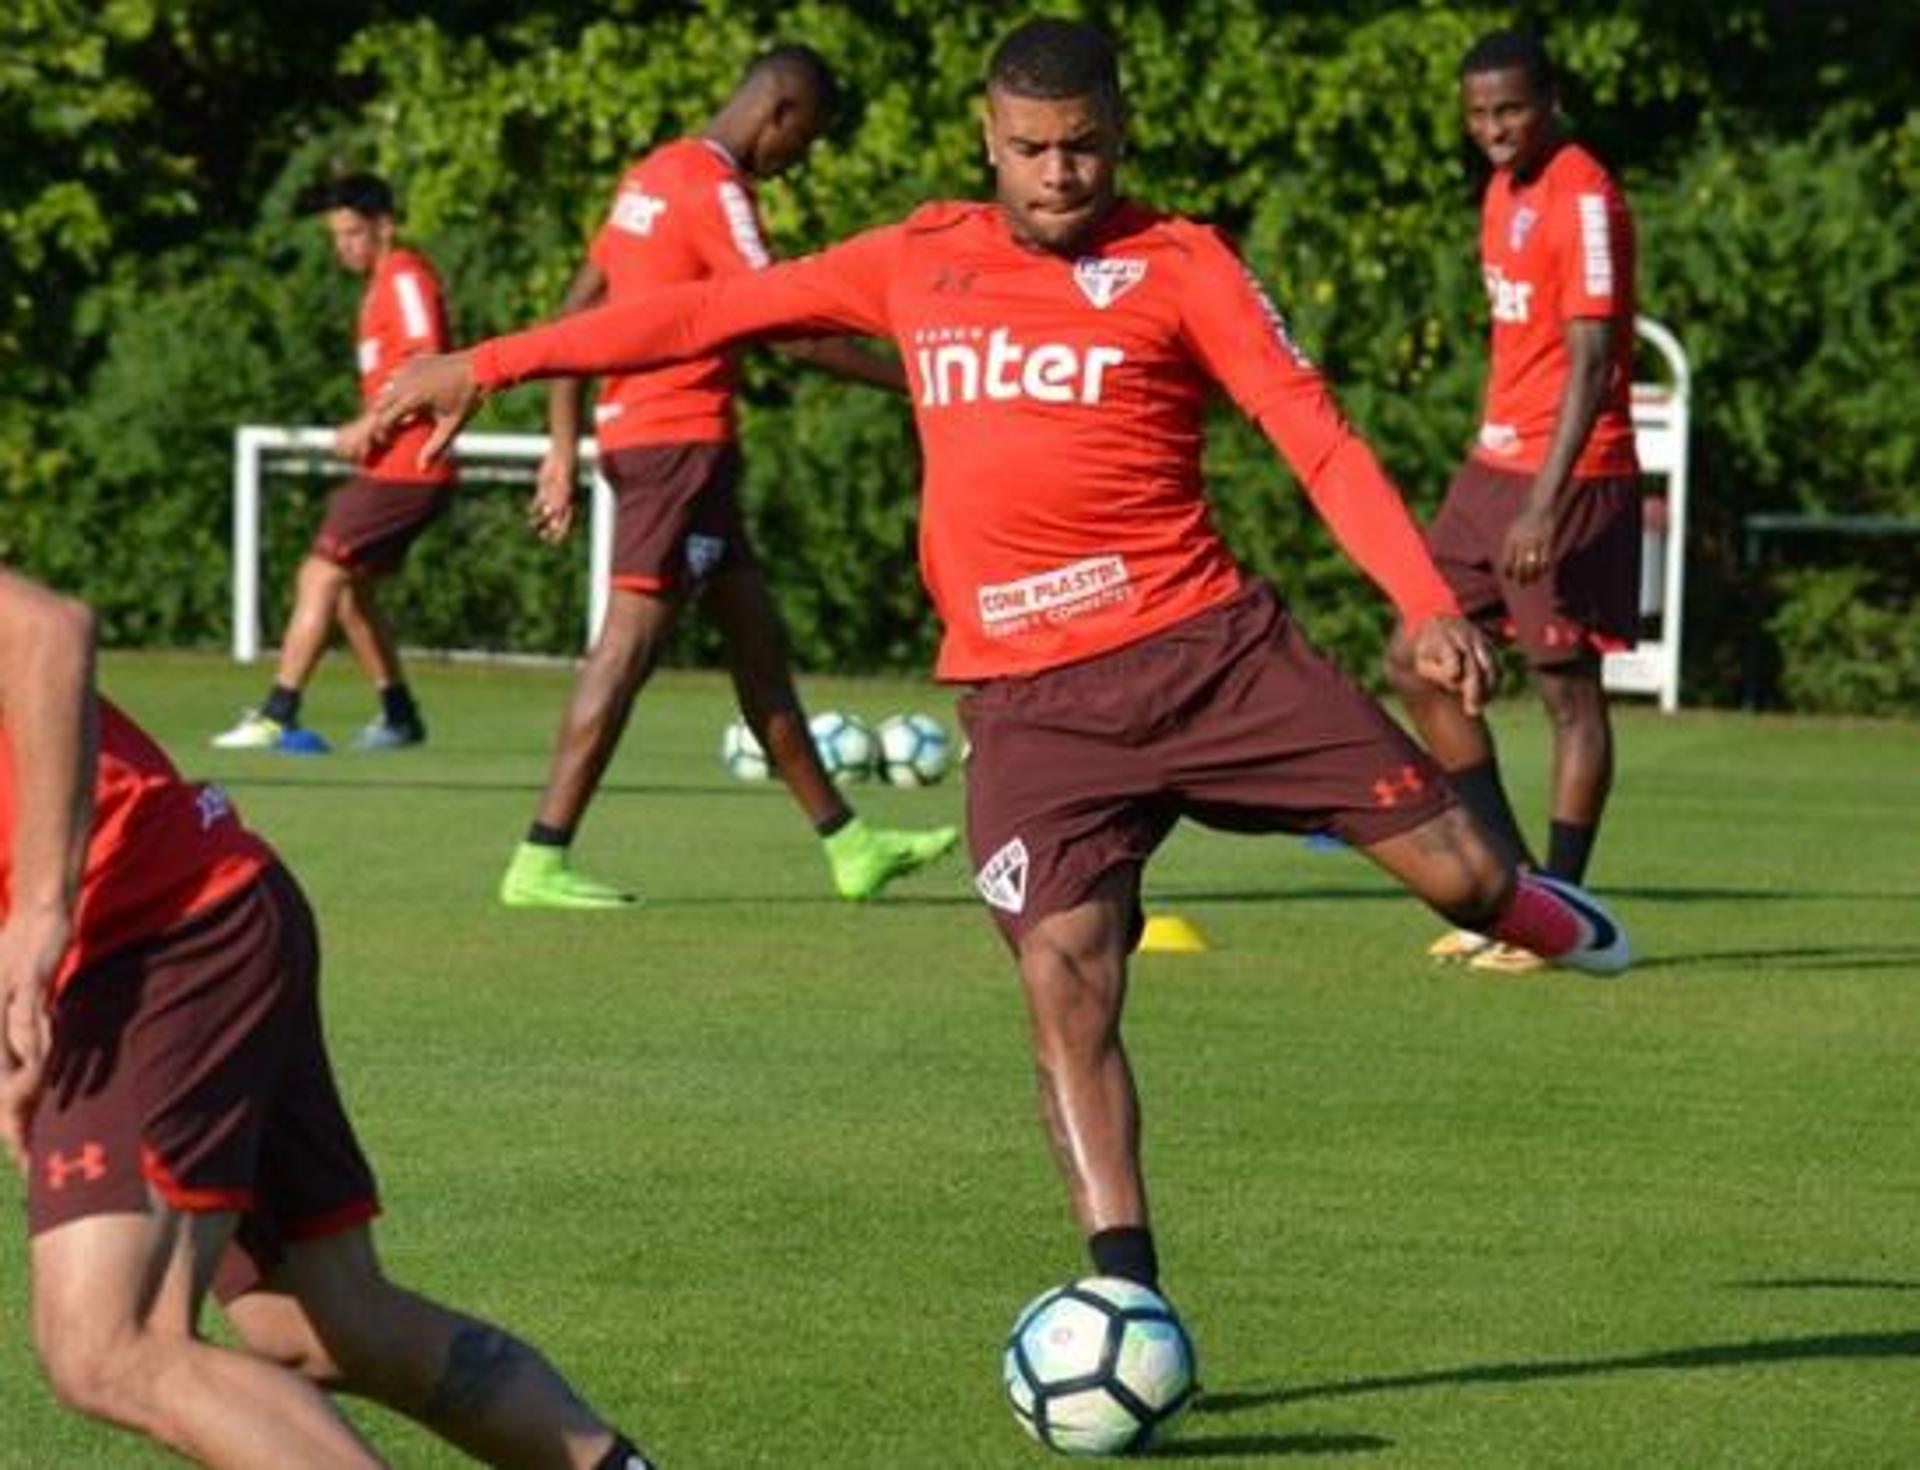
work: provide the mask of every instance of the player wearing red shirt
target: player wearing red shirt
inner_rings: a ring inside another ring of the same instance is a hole
[[[1641,500],[1630,403],[1635,251],[1626,200],[1604,168],[1561,130],[1550,62],[1536,38],[1505,30],[1485,36],[1467,53],[1461,72],[1466,126],[1495,169],[1483,205],[1481,256],[1492,319],[1491,355],[1483,419],[1477,440],[1428,535],[1437,564],[1470,616],[1523,648],[1554,731],[1551,824],[1545,872],[1581,883],[1613,776],[1613,737],[1601,672],[1604,652],[1632,646],[1638,626]],[[1534,863],[1499,778],[1496,752],[1487,725],[1418,677],[1401,649],[1389,655],[1389,670],[1424,738],[1482,824],[1520,860]],[[1540,967],[1539,957],[1463,930],[1443,937],[1430,952],[1486,969],[1520,971]]]
[[[1436,768],[1371,700],[1311,648],[1271,589],[1244,576],[1214,531],[1201,491],[1202,404],[1210,385],[1221,385],[1275,442],[1342,543],[1395,602],[1419,667],[1475,708],[1490,682],[1490,648],[1457,610],[1402,504],[1255,280],[1215,231],[1116,197],[1123,114],[1112,43],[1086,25],[1041,19],[1004,39],[989,68],[986,143],[997,181],[995,205],[943,204],[724,290],[690,286],[408,367],[385,398],[394,417],[432,408],[449,436],[487,390],[530,376],[683,360],[735,340],[836,330],[891,333],[905,355],[924,460],[921,566],[946,629],[940,674],[976,686],[961,702],[969,736],[968,822],[978,887],[1017,958],[1029,1007],[1045,1118],[1097,1271],[1153,1282],[1157,1271],[1139,1157],[1139,1112],[1119,1027],[1144,862],[1180,816],[1239,831],[1336,831],[1440,911],[1598,972],[1627,964],[1625,936],[1578,891],[1517,873],[1456,804]]]
[[[926,832],[889,832],[860,822],[823,769],[792,679],[779,615],[747,534],[736,495],[740,471],[733,416],[735,354],[719,350],[651,370],[605,374],[595,415],[602,471],[617,506],[612,586],[604,625],[577,679],[557,737],[549,777],[532,824],[502,879],[500,897],[511,906],[606,908],[630,903],[634,895],[576,871],[569,862],[571,841],[682,607],[696,596],[721,626],[742,713],[823,843],[832,879],[843,897],[863,899],[950,849],[958,835],[950,826]],[[642,298],[676,283],[738,280],[771,264],[753,193],[753,180],[773,177],[798,164],[831,118],[837,84],[825,60],[806,46],[784,46],[759,57],[701,135],[666,144],[637,161],[621,179],[608,214],[563,303],[563,313]],[[529,513],[535,531],[551,543],[565,538],[573,520],[582,383],[557,382],[549,400],[550,448]],[[786,350],[850,380],[899,390],[900,367],[847,342],[790,343]]]
[[[185,783],[156,744],[92,689],[92,622],[86,610],[0,568],[0,1140],[26,1172],[35,1343],[56,1393],[76,1411],[146,1435],[197,1462],[235,1467],[371,1467],[381,1462],[319,1390],[352,1386],[493,1465],[647,1470],[639,1451],[596,1417],[536,1351],[499,1330],[398,1288],[380,1272],[368,1222],[378,1213],[374,1180],[340,1103],[320,1030],[314,922],[298,886],[217,789]],[[218,1348],[198,1336],[199,1306],[211,1285],[246,1351]]]
[[[380,710],[355,741],[360,749],[385,750],[420,744],[426,729],[405,680],[392,630],[377,600],[376,582],[400,569],[414,540],[447,509],[455,474],[446,460],[422,467],[419,454],[431,427],[425,423],[399,426],[387,434],[375,433],[371,404],[400,363],[417,354],[444,352],[451,342],[440,278],[422,254],[398,244],[392,191],[382,179],[356,174],[324,188],[320,202],[336,255],[347,269],[368,279],[358,316],[356,352],[363,412],[335,432],[335,452],[357,468],[353,478],[330,496],[322,525],[298,572],[294,607],[283,635],[275,683],[262,704],[212,741],[219,748],[325,751],[325,741],[298,726],[302,694],[338,623],[378,695]]]

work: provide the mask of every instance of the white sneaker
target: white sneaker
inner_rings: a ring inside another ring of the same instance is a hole
[[[211,744],[214,748],[230,750],[270,750],[278,748],[285,733],[285,727],[279,722],[265,716],[257,710],[246,710],[233,727],[212,737]]]
[[[1455,929],[1441,936],[1428,946],[1427,955],[1436,962],[1459,963],[1467,962],[1495,947],[1495,941],[1484,935],[1464,929]]]

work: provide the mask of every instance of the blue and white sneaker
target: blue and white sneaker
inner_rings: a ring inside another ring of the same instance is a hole
[[[403,722],[390,722],[383,716],[376,716],[356,736],[354,746],[357,750],[374,752],[400,749],[424,744],[426,737],[426,730],[423,722],[417,718]]]

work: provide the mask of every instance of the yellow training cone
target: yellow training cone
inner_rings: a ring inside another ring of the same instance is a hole
[[[1147,918],[1137,950],[1141,953],[1159,953],[1174,954],[1207,952],[1209,946],[1197,927],[1185,918],[1174,915],[1155,915]]]

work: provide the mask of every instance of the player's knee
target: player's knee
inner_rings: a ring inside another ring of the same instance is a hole
[[[142,1428],[144,1417],[139,1408],[145,1397],[141,1389],[153,1379],[152,1351],[148,1339],[130,1326],[118,1331],[108,1331],[70,1320],[52,1321],[42,1316],[36,1322],[36,1345],[41,1364],[56,1399],[68,1409],[91,1418]]]
[[[1123,985],[1124,956],[1104,950],[1068,946],[1040,929],[1022,941],[1019,965],[1029,1000],[1036,1048],[1045,1055],[1076,1056],[1101,1053],[1117,1043]]]

